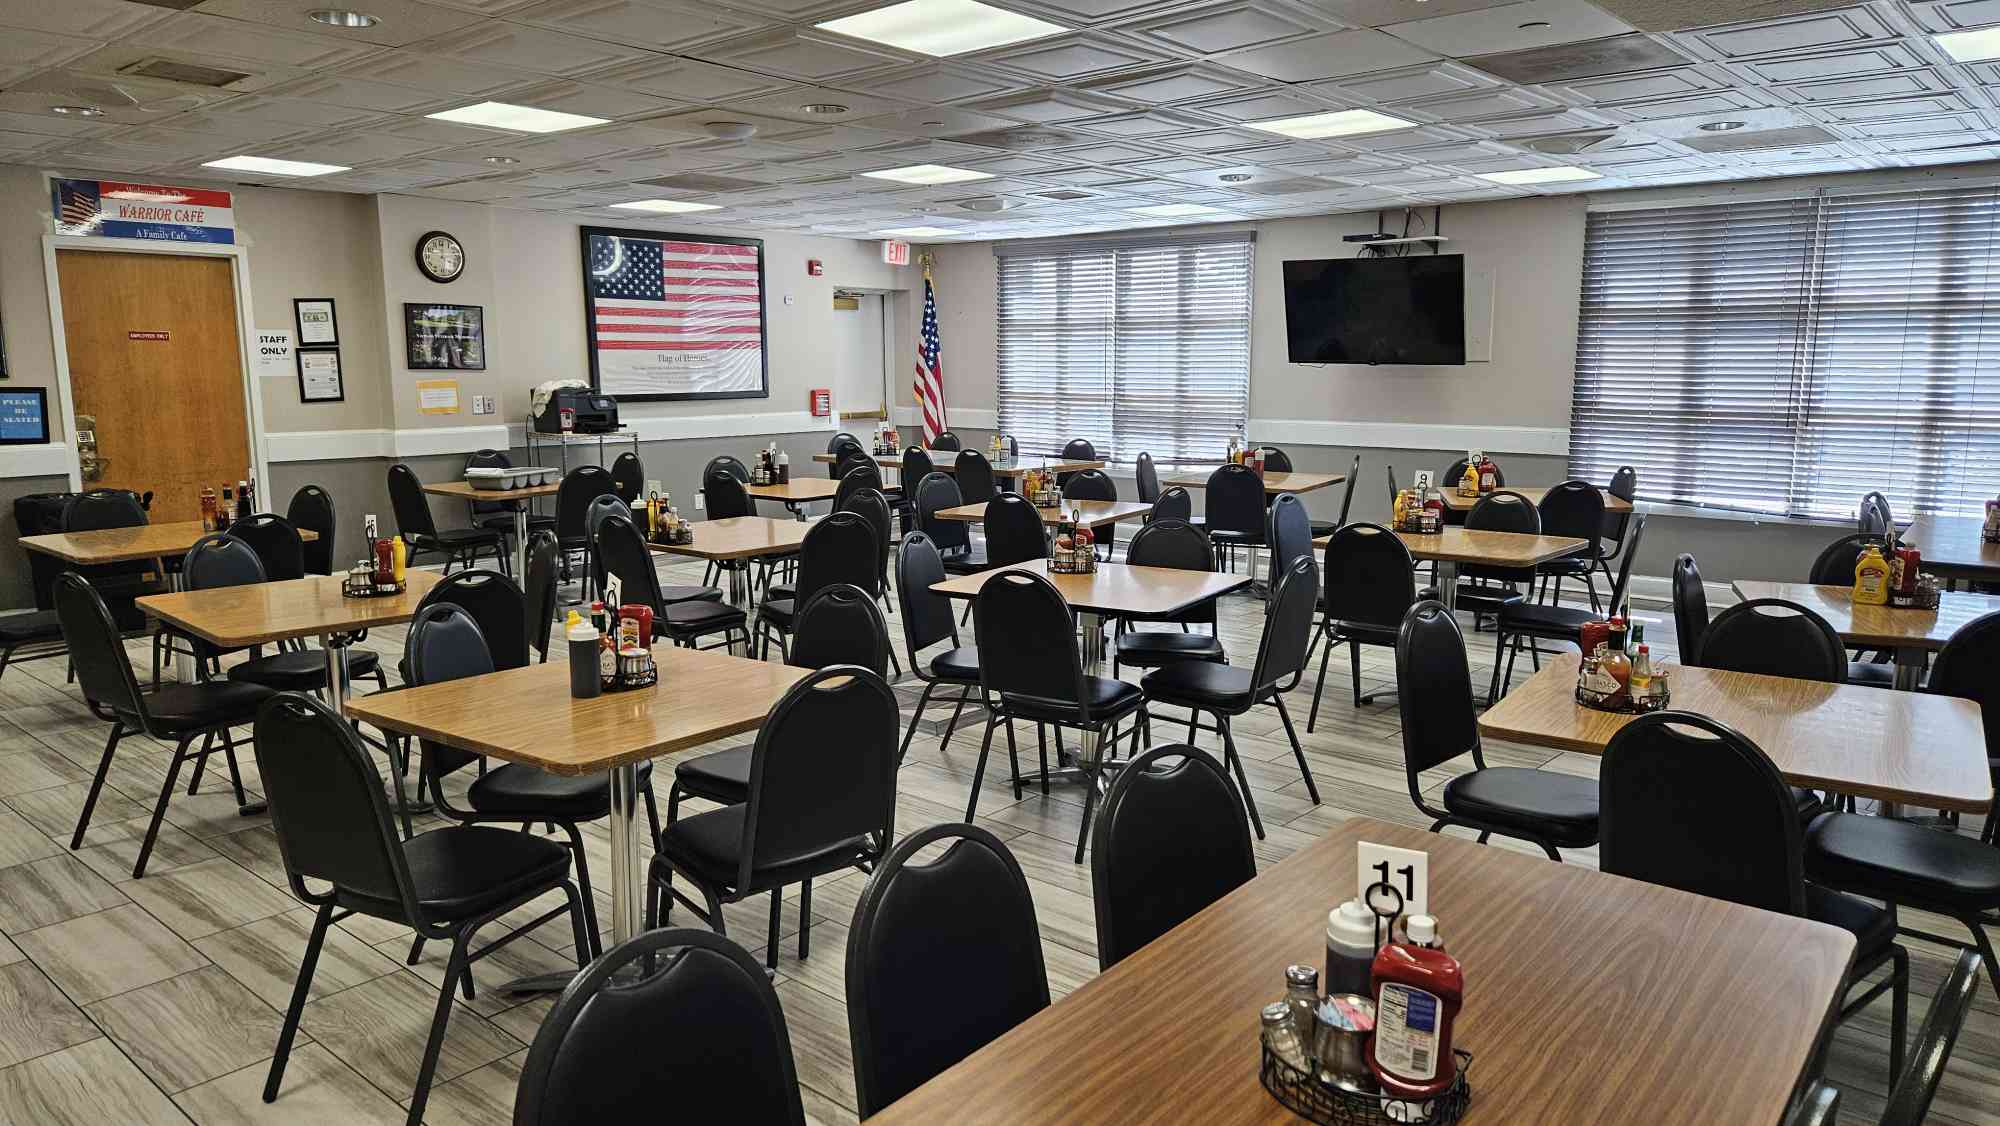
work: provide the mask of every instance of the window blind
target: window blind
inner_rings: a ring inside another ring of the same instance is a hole
[[[1215,460],[1247,418],[1253,243],[1247,234],[1223,240],[1207,238],[1168,242],[1086,242],[1001,248],[998,263],[998,417],[1001,430],[1016,437],[1023,452],[1059,452],[1070,438],[1088,438],[1106,460],[1130,462],[1143,450],[1160,462]]]
[[[1571,430],[1571,473],[1604,480],[1622,464],[1638,469],[1640,499],[1786,517],[1839,517],[1851,514],[1860,495],[1880,488],[1899,513],[1975,513],[1994,491],[2000,458],[2000,315],[1988,317],[1999,196],[1984,188],[1736,202],[1729,205],[1598,212],[1588,217]]]

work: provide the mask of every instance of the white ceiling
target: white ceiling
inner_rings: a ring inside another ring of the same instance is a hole
[[[1929,35],[2000,22],[2000,0],[1880,1],[1858,5],[1786,0],[1784,17],[1641,33],[1607,9],[1650,27],[1673,26],[1672,11],[1717,8],[1678,0],[1240,0],[998,0],[1074,31],[940,61],[815,30],[813,23],[886,5],[878,0],[342,0],[381,19],[374,28],[337,32],[305,17],[333,0],[206,0],[183,12],[125,0],[0,0],[0,161],[181,181],[214,180],[200,162],[243,153],[353,166],[351,172],[307,180],[237,175],[236,181],[354,192],[390,192],[629,220],[608,203],[674,197],[724,207],[687,218],[689,226],[802,230],[863,238],[890,227],[943,226],[966,238],[1014,237],[1772,176],[1933,165],[2000,158],[1999,62],[1954,64]],[[430,121],[422,115],[488,98],[610,118],[609,125],[542,137]],[[1421,123],[1400,131],[1304,143],[1244,128],[1251,121],[1361,107]],[[118,71],[154,58],[250,73],[222,90],[134,78]],[[992,172],[980,183],[918,188],[858,175],[923,162]],[[1565,163],[1591,168],[1604,178],[1535,188],[1501,187],[1477,174]],[[1166,202],[1207,203],[1219,214],[1159,221],[1129,211]],[[1545,155],[1532,143],[1559,134],[1609,135],[1577,155]],[[703,125],[724,119],[758,126],[746,142],[713,140]],[[109,111],[94,121],[53,115],[48,107],[84,101]],[[1006,211],[979,214],[960,205],[974,196],[1007,201]],[[687,174],[724,178],[662,187],[641,182]],[[837,118],[806,115],[806,103],[847,105]],[[1698,123],[1746,121],[1733,133],[1697,132]]]

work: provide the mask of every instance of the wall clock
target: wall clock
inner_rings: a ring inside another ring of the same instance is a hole
[[[421,235],[416,243],[415,258],[422,273],[433,282],[448,283],[457,279],[462,273],[466,263],[465,253],[461,243],[449,233],[439,230],[434,230]]]

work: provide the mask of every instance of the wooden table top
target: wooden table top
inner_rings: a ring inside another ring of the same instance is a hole
[[[1738,580],[1731,586],[1742,599],[1777,598],[1803,605],[1824,617],[1843,639],[1853,645],[1932,650],[1941,650],[1957,630],[1974,619],[2000,609],[2000,597],[1962,592],[1943,591],[1937,611],[1852,604],[1852,587]]]
[[[650,544],[651,549],[658,552],[716,560],[742,559],[798,551],[811,524],[796,520],[747,516],[693,522],[694,543],[682,545]]]
[[[1257,1029],[1260,1006],[1283,997],[1287,964],[1322,965],[1327,909],[1355,894],[1358,840],[1427,851],[1430,901],[1450,950],[1466,966],[1467,1000],[1454,1027],[1454,1044],[1474,1054],[1466,1126],[1578,1126],[1642,1120],[1655,1124],[1778,1123],[1852,963],[1853,937],[1832,926],[1355,816],[871,1118],[880,1124],[1158,1122],[1275,1126],[1300,1122],[1259,1086]]]
[[[1268,496],[1286,492],[1299,493],[1312,491],[1346,482],[1345,474],[1268,471],[1264,478],[1264,489]],[[1205,488],[1212,471],[1195,473],[1181,473],[1162,480],[1162,486],[1180,486],[1188,488]]]
[[[830,499],[835,496],[839,482],[830,479],[814,477],[804,477],[794,474],[790,480],[782,484],[744,485],[745,491],[752,499],[775,500],[796,503]]]
[[[1451,511],[1468,511],[1478,503],[1480,497],[1467,497],[1459,495],[1455,483],[1448,483],[1440,489],[1444,506]],[[1632,503],[1600,489],[1605,513],[1628,513],[1634,511]],[[1531,503],[1539,505],[1551,487],[1506,487],[1502,491],[1519,493]]]
[[[149,595],[135,601],[144,612],[221,647],[236,647],[263,644],[285,639],[346,632],[409,621],[424,596],[443,578],[438,572],[412,570],[407,572],[406,591],[399,595],[376,598],[350,598],[341,594],[342,576],[311,576],[302,579]]]
[[[1919,550],[1923,556],[1922,569],[1945,573],[1954,573],[1992,577],[2000,575],[2000,544],[1984,542],[1982,535],[1983,520],[1976,517],[1946,517],[1924,516],[1915,519],[1900,535],[1902,542]]]
[[[1968,813],[1988,810],[1993,796],[1980,705],[1952,697],[1674,665],[1669,676],[1672,709],[1702,714],[1739,731],[1763,749],[1791,784]],[[1583,707],[1574,698],[1579,654],[1544,657],[1543,668],[1479,717],[1479,729],[1489,737],[1589,754],[1600,754],[1613,735],[1634,717]]]
[[[568,665],[555,662],[355,698],[346,706],[349,715],[383,728],[431,739],[465,750],[526,764],[560,775],[583,775],[677,751],[758,727],[785,692],[811,670],[775,663],[663,645],[652,649],[660,671],[657,686],[579,699],[570,696]]]
[[[1141,519],[1152,511],[1152,505],[1135,501],[1065,500],[1062,507],[1036,508],[1044,524],[1053,526],[1068,521],[1073,511],[1080,515],[1081,523],[1094,528],[1130,519]],[[940,510],[936,514],[940,519],[966,522],[982,522],[986,504],[973,503]]]
[[[493,502],[520,500],[556,495],[561,487],[560,481],[506,490],[476,490],[469,482],[462,480],[453,480],[422,485],[422,491],[428,494],[451,497],[470,501]]]
[[[1076,472],[1091,469],[1102,469],[1107,465],[1106,461],[1035,455],[1025,455],[1020,457],[991,461],[994,477],[1018,478],[1033,470],[1060,472]],[[934,470],[955,474],[955,462],[957,451],[930,450]],[[871,455],[879,466],[900,469],[902,458],[899,453],[894,455]],[[812,456],[815,461],[832,464],[836,459],[832,454],[820,453]],[[987,451],[980,449],[982,456]]]
[[[877,465],[886,468],[899,468],[901,463],[901,453],[893,454],[874,454],[868,455],[875,461]],[[837,455],[827,452],[820,452],[811,456],[813,461],[824,464],[835,464],[839,459]],[[932,451],[934,458],[937,453],[945,453],[953,451]]]
[[[67,533],[51,533],[20,537],[19,542],[23,548],[52,556],[74,564],[87,565],[141,560],[184,555],[205,533],[199,520]],[[308,542],[318,539],[317,533],[299,528],[300,540]]]
[[[1036,560],[1014,566],[995,568],[951,578],[933,585],[932,590],[953,598],[972,598],[992,576],[1008,570],[1035,573],[1051,581],[1074,610],[1110,615],[1150,616],[1176,613],[1250,584],[1252,576],[1101,562],[1093,574],[1049,574],[1046,560]]]
[[[1575,538],[1495,531],[1468,530],[1459,526],[1444,526],[1438,534],[1395,533],[1415,559],[1459,563],[1475,563],[1512,567],[1530,566],[1569,554],[1587,546],[1587,541]],[[1331,535],[1313,539],[1314,548],[1324,549],[1331,540]]]

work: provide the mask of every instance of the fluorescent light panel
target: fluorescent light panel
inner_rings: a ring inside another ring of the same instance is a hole
[[[1180,217],[1215,214],[1221,213],[1221,209],[1201,204],[1185,203],[1169,203],[1127,209],[1134,213],[1154,217]]]
[[[877,234],[894,238],[925,238],[947,236],[962,233],[957,229],[931,226],[911,226],[913,227],[894,228],[879,230]]]
[[[2000,58],[2000,27],[1990,27],[1980,29],[1954,32],[1935,35],[1933,40],[1958,62],[1970,62]]]
[[[1070,30],[1062,26],[972,0],[907,0],[903,3],[815,24],[819,29],[931,56],[945,57],[1045,37]]]
[[[1365,134],[1413,127],[1417,123],[1369,110],[1352,109],[1249,123],[1249,128],[1300,139],[1314,139]]]
[[[719,209],[719,205],[700,203],[688,201],[663,199],[647,199],[610,205],[614,209],[619,209],[659,213],[683,213],[715,210]]]
[[[1575,166],[1555,166],[1520,169],[1481,174],[1481,178],[1498,183],[1518,186],[1581,181],[1601,178],[1599,173]]]
[[[891,169],[861,173],[867,177],[921,185],[937,185],[967,182],[992,178],[991,174],[933,164],[921,164]]]
[[[491,101],[425,115],[432,119],[526,133],[552,133],[608,123],[608,119]]]
[[[349,170],[347,166],[279,159],[244,155],[239,155],[202,163],[204,167],[244,172],[301,177],[325,175]]]

